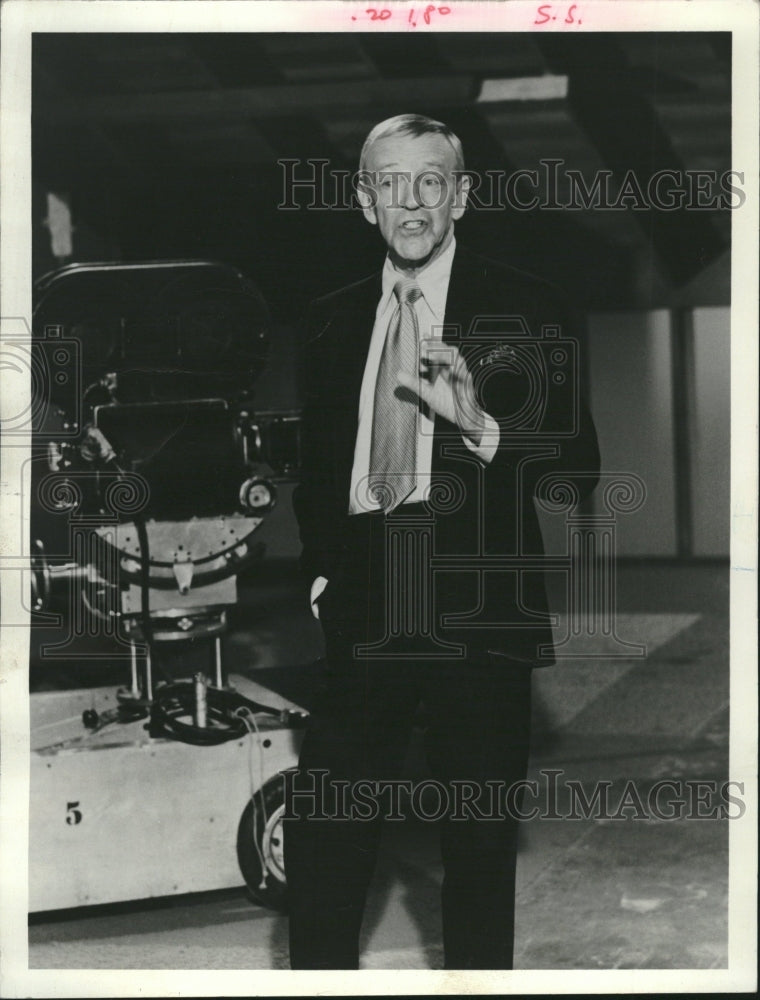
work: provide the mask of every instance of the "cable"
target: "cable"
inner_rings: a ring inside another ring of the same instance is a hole
[[[148,713],[147,707],[142,705],[121,704],[117,707],[99,713],[94,709],[86,710],[81,718],[90,735],[94,735],[113,723],[127,724],[146,717]]]
[[[203,727],[181,721],[183,717],[192,717],[195,706],[195,692],[193,682],[182,681],[164,685],[156,690],[151,711],[150,734],[155,737],[163,736],[200,746],[212,746],[243,737],[250,731],[247,722],[237,711],[243,707],[251,713],[264,712],[283,719],[283,713],[278,710],[265,706],[246,698],[237,692],[210,686],[206,690],[208,726]]]
[[[251,792],[252,814],[252,837],[255,850],[258,857],[261,870],[261,880],[258,888],[262,891],[267,889],[266,876],[267,869],[266,860],[259,844],[258,827],[258,815],[255,806],[255,800],[257,789],[254,779],[253,770],[253,737],[255,731],[259,752],[259,777],[258,790],[260,798],[264,824],[264,831],[262,831],[262,840],[268,821],[264,791],[264,772],[263,749],[261,741],[261,736],[255,717],[246,706],[242,706],[234,713],[244,720],[249,732],[249,776]]]
[[[99,619],[111,623],[114,619],[118,617],[117,613],[112,611],[106,613],[95,607],[88,598],[86,592],[86,583],[80,588],[80,597],[83,604],[90,614]]]

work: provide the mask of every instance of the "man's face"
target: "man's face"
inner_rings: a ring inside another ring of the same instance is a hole
[[[367,220],[378,226],[395,264],[404,270],[418,271],[442,254],[452,240],[454,224],[464,213],[467,183],[454,176],[456,158],[454,150],[443,135],[427,134],[419,137],[401,135],[379,138],[368,150],[365,167],[370,176],[369,192],[365,195],[364,213]]]

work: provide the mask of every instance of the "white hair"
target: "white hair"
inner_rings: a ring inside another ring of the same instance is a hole
[[[461,141],[449,127],[441,122],[425,116],[414,114],[401,114],[385,120],[374,126],[366,138],[361,151],[359,168],[361,172],[365,171],[368,152],[373,143],[382,138],[397,135],[408,135],[417,137],[429,134],[435,134],[443,136],[450,144],[455,154],[455,171],[464,171],[464,156]]]

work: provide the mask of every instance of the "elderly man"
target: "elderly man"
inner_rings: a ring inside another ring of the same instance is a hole
[[[381,820],[401,805],[386,795],[401,770],[411,728],[424,707],[429,768],[448,807],[437,819],[441,838],[444,965],[450,969],[512,968],[518,796],[510,793],[528,770],[531,668],[551,661],[551,635],[541,568],[542,542],[531,494],[542,474],[579,472],[578,496],[592,489],[599,462],[596,437],[586,406],[574,392],[573,354],[557,340],[549,362],[541,339],[546,331],[567,333],[564,312],[553,289],[533,277],[459,248],[453,230],[465,210],[469,185],[460,142],[447,125],[410,113],[382,122],[371,131],[362,150],[358,193],[365,217],[381,233],[388,250],[381,272],[315,302],[309,313],[303,476],[294,498],[314,614],[322,621],[326,648],[324,696],[310,717],[291,797],[294,814],[285,824],[285,857],[289,891],[291,967],[358,969],[361,920],[378,847]],[[368,808],[368,789],[379,798]]]

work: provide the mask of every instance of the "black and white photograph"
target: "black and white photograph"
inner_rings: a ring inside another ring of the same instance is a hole
[[[756,990],[757,809],[757,583],[758,17],[754,2],[390,3],[369,9],[351,0],[222,3],[5,0],[2,10],[1,490],[2,645],[0,807],[3,996],[69,996],[751,991]]]

